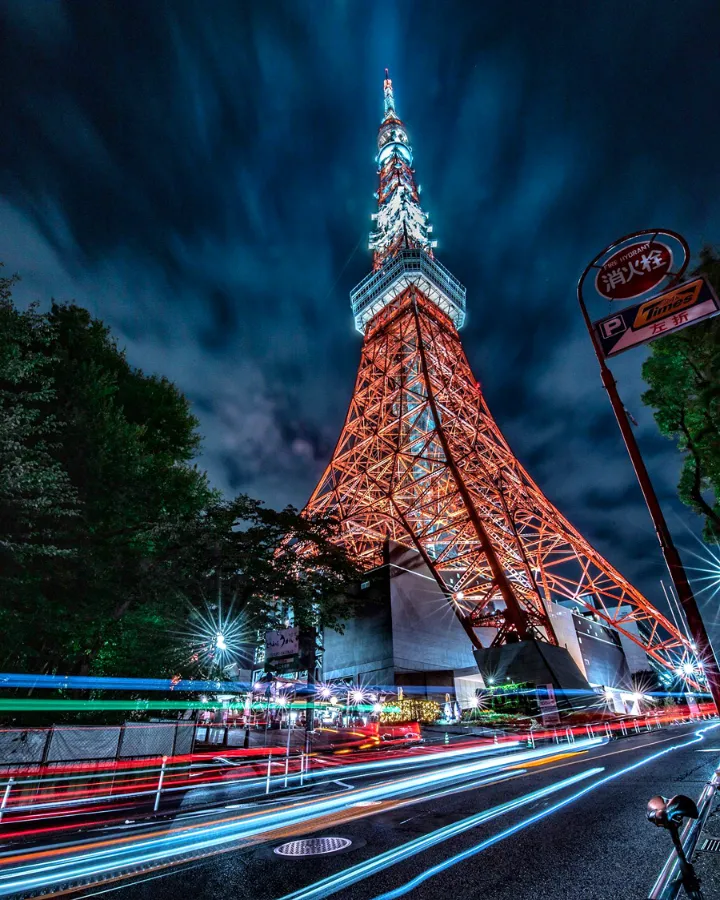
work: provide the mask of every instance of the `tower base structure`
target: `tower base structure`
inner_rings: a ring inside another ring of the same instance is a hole
[[[393,692],[399,687],[426,686],[429,694],[454,692],[453,672],[459,669],[477,673],[471,645],[463,628],[447,602],[446,598],[419,554],[398,544],[387,542],[384,552],[385,563],[370,574],[363,593],[364,608],[360,614],[344,622],[343,634],[326,629],[323,642],[323,680],[376,688]]]
[[[507,683],[530,684],[541,688],[551,685],[560,709],[586,708],[594,693],[586,677],[580,670],[567,649],[535,640],[527,640],[473,651],[481,677],[486,685]]]
[[[377,692],[397,693],[400,688],[409,696],[445,701],[449,698],[463,709],[473,708],[478,694],[489,688],[511,684],[544,689],[551,685],[560,710],[596,706],[598,696],[613,691],[627,698],[633,691],[634,675],[650,670],[651,662],[635,643],[591,614],[557,604],[549,604],[548,613],[560,643],[555,645],[535,639],[493,645],[496,629],[482,629],[483,648],[475,650],[420,553],[399,543],[385,542],[384,564],[372,572],[362,586],[363,608],[359,614],[344,623],[344,632],[325,631],[322,677],[325,682],[340,683]]]

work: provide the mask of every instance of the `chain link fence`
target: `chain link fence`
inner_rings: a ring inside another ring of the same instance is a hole
[[[194,722],[173,722],[127,723],[121,726],[107,727],[56,726],[44,729],[0,729],[0,767],[7,767],[150,757],[186,755],[192,752],[194,735]]]

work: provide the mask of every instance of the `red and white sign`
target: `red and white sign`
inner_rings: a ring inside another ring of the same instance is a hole
[[[601,296],[614,301],[624,301],[638,297],[656,288],[670,272],[673,261],[673,254],[670,247],[658,241],[641,240],[637,243],[627,245],[616,252],[599,267],[595,283],[596,289]]]

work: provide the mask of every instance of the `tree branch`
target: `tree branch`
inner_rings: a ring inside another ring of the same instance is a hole
[[[685,437],[687,447],[691,454],[694,465],[693,481],[690,491],[690,497],[703,512],[707,519],[709,519],[713,529],[718,534],[720,534],[720,517],[707,502],[702,495],[702,489],[701,460],[689,431],[686,425],[684,414],[681,413],[680,420],[680,428]]]

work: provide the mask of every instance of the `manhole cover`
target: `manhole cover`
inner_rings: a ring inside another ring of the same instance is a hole
[[[334,853],[346,849],[352,845],[352,840],[342,837],[318,837],[291,841],[274,848],[275,854],[287,857],[303,857]]]
[[[716,838],[706,838],[700,848],[701,851],[720,852],[720,839]]]

